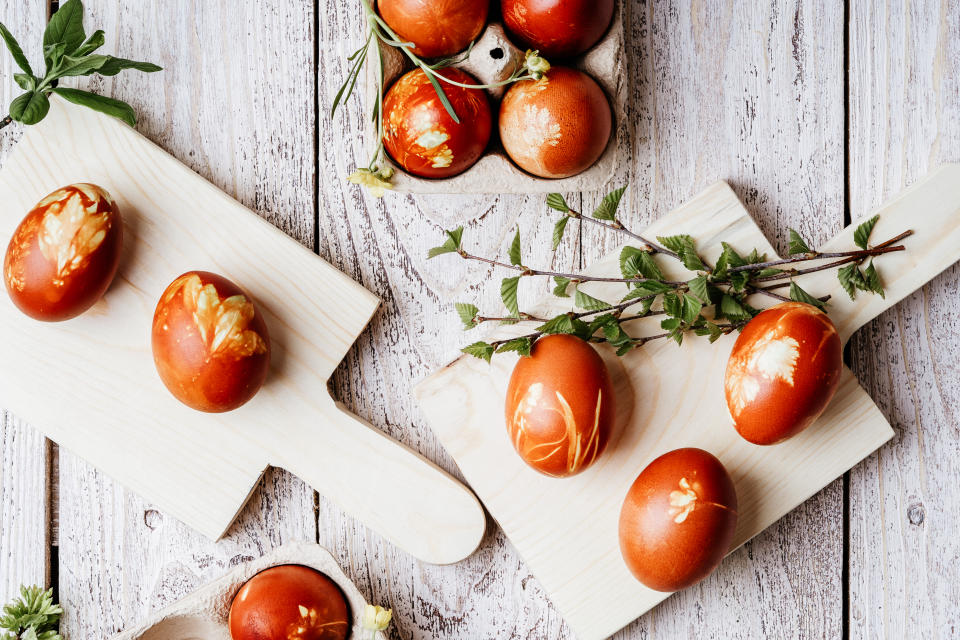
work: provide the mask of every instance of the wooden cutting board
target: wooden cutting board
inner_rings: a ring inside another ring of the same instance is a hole
[[[53,439],[179,519],[213,539],[223,536],[269,464],[286,468],[398,546],[429,563],[450,563],[466,557],[477,547],[485,531],[485,514],[473,494],[441,469],[337,405],[328,393],[327,380],[378,307],[377,297],[210,184],[154,144],[115,119],[54,99],[50,114],[42,123],[29,129],[0,173],[0,239],[4,248],[16,225],[36,202],[54,189],[73,182],[93,182],[106,188],[118,202],[125,226],[124,251],[118,276],[105,298],[81,317],[59,324],[37,323],[18,312],[5,294],[0,297],[0,406],[8,408]],[[273,342],[271,369],[266,385],[251,402],[236,411],[217,415],[198,413],[180,404],[165,389],[154,368],[150,344],[151,319],[160,294],[176,276],[193,268],[221,273],[249,291],[264,314]]]
[[[718,455],[731,473],[738,492],[740,509],[734,549],[762,531],[891,438],[894,433],[879,410],[846,368],[837,394],[819,421],[794,439],[768,448],[752,445],[740,438],[730,424],[722,388],[723,371],[735,334],[710,345],[705,339],[689,338],[681,346],[657,340],[619,360],[607,347],[601,350],[617,386],[619,428],[597,465],[572,479],[552,479],[532,471],[515,454],[506,435],[503,411],[506,386],[517,356],[496,354],[491,365],[465,355],[419,384],[415,392],[429,422],[495,520],[501,525],[561,612],[582,640],[607,637],[668,596],[648,589],[632,578],[620,556],[617,524],[621,503],[632,481],[651,459],[677,447],[698,446]],[[880,218],[871,238],[876,244],[911,228],[916,234],[905,241],[908,251],[885,255],[876,261],[886,289],[886,298],[862,294],[852,302],[840,287],[834,270],[802,277],[798,282],[813,295],[832,295],[828,309],[845,342],[856,329],[927,282],[960,257],[960,165],[947,165],[879,210]],[[683,233],[694,236],[703,256],[715,261],[723,239],[745,253],[755,247],[772,259],[774,251],[730,188],[720,181],[646,230],[646,237]],[[624,284],[594,283],[583,290],[603,300],[618,301],[625,292]],[[551,297],[531,310],[540,316],[569,311],[570,300]],[[619,275],[618,251],[587,270],[592,275]],[[826,244],[824,250],[853,249],[853,225]],[[631,333],[638,336],[659,332],[658,317],[634,322]],[[668,278],[689,278],[691,274],[662,259]],[[529,333],[529,325],[500,328],[498,336]]]

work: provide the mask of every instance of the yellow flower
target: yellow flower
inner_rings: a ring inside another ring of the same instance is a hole
[[[364,629],[374,631],[381,631],[387,629],[392,617],[392,609],[384,609],[383,607],[367,604],[365,607],[362,622]]]
[[[539,79],[550,70],[551,66],[549,62],[544,58],[540,56],[538,51],[534,50],[527,50],[525,56],[525,63],[524,65],[536,79]]]
[[[372,195],[378,198],[382,197],[387,190],[392,189],[392,185],[389,181],[393,174],[393,170],[388,167],[374,172],[368,169],[359,169],[347,177],[349,182],[363,186],[369,189]]]

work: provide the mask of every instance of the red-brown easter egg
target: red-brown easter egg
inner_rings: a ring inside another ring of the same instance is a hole
[[[692,585],[709,575],[723,559],[732,542],[737,520],[737,497],[734,485],[722,463],[709,452],[695,448],[683,448],[668,452],[652,461],[635,480],[624,499],[619,518],[619,540],[622,557],[635,578],[651,589],[665,592],[676,591]]]
[[[835,326],[826,313],[807,303],[786,302],[761,312],[748,323],[734,344],[727,365],[724,384],[727,406],[735,427],[742,437],[754,444],[769,445],[788,439],[810,426],[822,413],[838,388],[842,364],[842,344]]]
[[[378,7],[381,17],[402,40],[414,44],[413,54],[427,58],[450,56],[466,49],[481,33],[486,24],[489,8],[489,0],[379,0]]]
[[[270,360],[270,339],[264,320],[251,299],[236,285],[222,276],[202,271],[192,271],[182,275],[166,288],[156,308],[152,329],[152,345],[155,364],[162,381],[176,398],[191,408],[206,412],[222,412],[236,409],[251,399],[261,387],[266,377]]]
[[[614,0],[501,0],[503,20],[510,36],[519,47],[536,50],[550,61],[578,55],[586,51],[599,41],[611,23],[614,10]]]
[[[232,640],[342,640],[347,637],[351,627],[348,603],[338,585],[325,575],[310,568],[298,565],[279,565],[258,573],[242,586],[231,603],[228,619],[228,624]]]
[[[590,167],[602,154],[610,138],[612,122],[610,106],[602,89],[591,77],[577,70],[561,67],[553,67],[539,80],[526,80],[515,83],[506,93],[501,104],[499,126],[501,141],[508,155],[522,169],[537,176],[547,178],[562,178],[577,174]]]
[[[514,369],[508,385],[505,410],[508,435],[516,451],[529,466],[545,475],[560,477],[575,475],[589,468],[604,451],[612,433],[615,417],[615,400],[611,378],[601,357],[587,342],[571,335],[547,335],[535,342],[530,356],[520,358]]]
[[[119,211],[111,196],[102,188],[92,184],[78,183],[57,190],[40,201],[27,215],[14,232],[7,249],[4,262],[4,281],[10,298],[23,313],[35,319],[45,321],[62,321],[78,316],[100,299],[109,287],[116,273],[122,249],[122,224]]]
[[[463,88],[439,81],[460,121],[456,123],[445,107],[424,71],[417,69],[407,73],[394,83],[385,96],[383,106],[384,147],[391,157],[407,172],[424,178],[445,178],[461,173],[474,164],[482,155],[489,141],[492,127],[492,117],[487,95],[483,90]],[[443,76],[463,84],[477,84],[476,79],[454,67],[439,71]]]

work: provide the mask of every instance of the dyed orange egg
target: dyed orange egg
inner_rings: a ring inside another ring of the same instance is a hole
[[[820,416],[832,398],[838,386],[842,367],[842,344],[835,326],[826,313],[812,305],[796,302],[786,302],[761,312],[748,323],[734,344],[727,365],[724,384],[727,406],[735,427],[742,437],[754,444],[768,445],[777,443],[794,436],[808,427]]]
[[[581,54],[597,43],[606,31],[611,22],[614,9],[614,0],[500,0],[504,24],[513,40],[524,48],[538,50],[540,54],[551,60],[557,58],[561,59]]]
[[[35,319],[45,321],[62,321],[78,316],[100,299],[109,287],[117,271],[122,247],[122,224],[118,208],[108,192],[94,184],[78,183],[59,189],[41,200],[27,215],[16,229],[7,249],[4,262],[4,281],[10,298],[22,312]]]
[[[391,86],[384,99],[383,107],[384,147],[391,157],[407,172],[426,178],[445,178],[461,173],[471,166],[482,156],[490,138],[492,126],[492,117],[487,95],[483,90],[462,88],[440,81],[441,85],[460,121],[456,123],[444,106],[425,72],[417,69],[407,73]],[[457,69],[448,68],[440,71],[443,76],[463,84],[477,84],[476,80],[468,74]]]
[[[611,436],[615,418],[615,399],[611,379],[602,358],[587,342],[571,335],[547,335],[535,342],[530,356],[520,358],[513,371],[508,386],[505,406],[507,430],[515,450],[528,465],[545,475],[563,477],[574,475],[588,469],[603,452]]]
[[[506,93],[501,104],[499,126],[501,142],[508,155],[522,169],[537,176],[547,178],[563,178],[582,172],[599,159],[607,145],[611,134],[612,120],[610,106],[602,89],[591,77],[577,70],[561,67],[553,67],[539,80],[526,80],[515,83]]]
[[[228,619],[228,624],[232,640],[342,640],[347,637],[351,627],[348,603],[338,585],[326,575],[307,567],[298,565],[279,565],[258,573],[242,586],[231,603]]]
[[[432,58],[453,55],[466,49],[480,34],[486,24],[489,8],[489,0],[380,0],[377,4],[381,17],[403,41],[412,42],[415,46],[412,52],[421,57]]]
[[[254,396],[265,380],[270,363],[270,340],[265,322],[251,299],[236,285],[224,277],[209,272],[193,271],[179,276],[163,293],[155,311],[152,330],[152,345],[155,364],[162,381],[176,398],[191,408],[206,412],[223,412],[238,408]]]
[[[728,551],[734,535],[737,519],[737,497],[734,485],[722,463],[709,452],[696,448],[684,448],[671,451],[655,459],[637,477],[624,499],[619,518],[619,540],[622,557],[635,578],[651,589],[667,592],[680,590],[699,582],[713,571]]]

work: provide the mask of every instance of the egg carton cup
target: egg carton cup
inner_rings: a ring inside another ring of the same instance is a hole
[[[244,583],[258,573],[273,566],[293,564],[312,568],[326,575],[338,585],[348,602],[353,623],[348,637],[352,640],[367,640],[371,632],[362,628],[362,617],[367,603],[357,588],[343,572],[332,555],[324,547],[309,543],[292,543],[281,547],[256,560],[239,565],[223,577],[208,584],[170,606],[158,611],[145,623],[116,635],[110,640],[169,640],[178,639],[201,640],[231,640],[228,624],[228,617],[232,600]],[[386,635],[376,631],[375,640],[386,640]]]
[[[627,81],[624,57],[623,2],[618,2],[608,31],[597,44],[581,56],[560,62],[548,58],[549,63],[559,66],[568,66],[585,72],[598,82],[608,98],[613,118],[611,136],[603,153],[591,167],[574,176],[557,179],[540,178],[527,173],[514,164],[504,150],[496,133],[499,102],[490,104],[494,115],[494,131],[487,152],[469,169],[455,177],[432,179],[421,178],[405,172],[386,153],[382,163],[394,169],[393,190],[408,193],[473,193],[477,194],[522,193],[541,193],[601,190],[610,187],[618,167],[628,161],[630,143],[627,122]],[[525,52],[509,41],[500,22],[491,22],[474,45],[467,59],[453,65],[477,78],[481,85],[506,80],[524,60]],[[386,91],[400,75],[415,67],[401,51],[375,40],[370,46],[380,46],[384,57],[384,85]],[[365,100],[369,113],[377,101],[377,64],[373,55],[373,62],[365,65]],[[487,90],[489,98],[498,101],[510,86]],[[376,127],[368,117],[370,139],[376,139]]]

